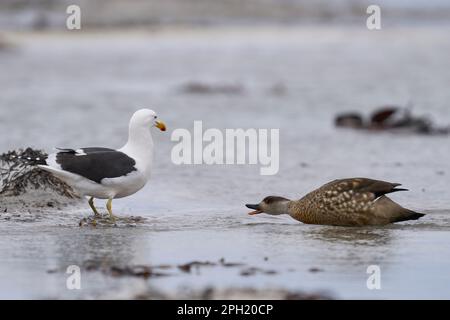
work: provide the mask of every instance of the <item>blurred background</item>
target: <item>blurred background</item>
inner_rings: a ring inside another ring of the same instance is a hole
[[[395,134],[391,132],[339,129],[334,126],[335,115],[350,111],[366,116],[382,105],[409,106],[413,113],[431,119],[436,126],[450,126],[450,1],[440,0],[319,1],[293,0],[32,0],[1,0],[0,11],[0,151],[29,146],[51,152],[53,147],[109,146],[117,149],[125,143],[129,118],[138,107],[153,108],[169,127],[166,133],[154,132],[156,144],[154,173],[149,185],[137,194],[114,202],[117,213],[147,216],[148,224],[138,229],[102,230],[78,229],[70,215],[45,215],[25,233],[21,224],[6,225],[1,234],[4,242],[16,245],[0,249],[0,259],[15,258],[7,264],[0,264],[1,297],[67,296],[98,297],[103,289],[120,286],[109,278],[93,276],[92,285],[80,293],[69,292],[58,284],[64,275],[41,277],[48,269],[90,259],[112,259],[118,263],[183,263],[190,259],[216,261],[220,258],[262,265],[278,270],[275,276],[242,277],[230,271],[211,271],[203,277],[163,278],[155,282],[162,288],[176,288],[182,283],[189,287],[241,285],[279,287],[294,289],[330,289],[337,297],[404,298],[448,298],[450,257],[438,253],[449,247],[448,230],[450,155],[448,134],[422,135],[412,131]],[[243,204],[256,202],[268,195],[280,195],[295,199],[330,180],[358,175],[403,183],[410,191],[392,196],[406,207],[430,214],[416,224],[358,231],[303,225],[287,217],[249,217]],[[179,128],[193,129],[193,120],[203,120],[203,128],[280,128],[280,170],[276,176],[259,176],[259,166],[176,166],[170,160],[172,130]],[[387,279],[381,291],[367,291],[365,265],[380,264]],[[81,30],[66,30],[66,7],[74,3],[81,7]],[[370,31],[366,28],[367,8],[371,3],[381,6],[381,30]],[[307,269],[318,266],[326,272],[311,274]],[[54,230],[55,221],[68,228]]]
[[[331,24],[356,24],[366,20],[365,12],[367,7],[372,4],[382,6],[384,22],[388,24],[413,24],[425,21],[435,23],[447,21],[450,16],[450,4],[444,0],[392,0],[382,0],[374,2],[367,0],[320,0],[316,1],[302,0],[170,0],[163,1],[153,0],[80,0],[76,1],[64,0],[3,0],[0,5],[1,14],[0,19],[0,27],[12,30],[29,30],[62,29],[65,21],[65,7],[71,4],[78,4],[83,10],[83,27],[88,28],[127,28],[141,26],[149,27],[154,26],[180,25],[201,26],[265,24],[304,24],[308,23]]]
[[[169,129],[192,128],[194,120],[204,120],[204,128],[281,128],[280,173],[273,177],[259,177],[257,166],[174,166],[170,160],[170,151],[174,144],[167,135],[158,135],[160,152],[156,159],[157,173],[166,171],[178,178],[188,174],[222,176],[224,172],[266,182],[270,192],[296,194],[331,178],[349,175],[366,175],[403,181],[419,191],[423,188],[422,179],[415,180],[410,173],[416,171],[415,175],[445,172],[447,148],[442,147],[446,136],[426,137],[409,132],[401,135],[373,134],[336,129],[333,123],[336,115],[352,111],[366,118],[381,105],[409,106],[413,113],[428,118],[439,127],[449,126],[450,43],[449,30],[450,3],[446,1],[378,1],[381,8],[381,30],[369,31],[366,26],[368,0],[334,1],[276,0],[209,0],[125,1],[5,0],[0,3],[0,68],[0,111],[0,135],[9,138],[0,140],[0,150],[31,146],[51,151],[53,147],[100,145],[119,147],[126,139],[128,118],[139,107],[154,108],[168,123]],[[81,7],[81,30],[66,30],[67,6],[75,3]],[[280,183],[299,168],[296,185]],[[213,192],[207,183],[196,186],[199,192]],[[184,196],[194,191],[181,189],[180,193]],[[223,181],[231,187],[235,178]],[[412,169],[420,165],[426,166],[423,170]],[[437,185],[436,193],[443,192]]]

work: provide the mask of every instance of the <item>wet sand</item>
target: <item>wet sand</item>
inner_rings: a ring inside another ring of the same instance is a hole
[[[24,212],[0,214],[0,298],[79,298],[198,297],[208,288],[225,291],[229,288],[271,289],[291,292],[322,293],[334,298],[448,298],[450,230],[450,197],[446,182],[450,173],[448,138],[382,134],[378,135],[334,129],[333,118],[336,113],[353,109],[366,112],[381,104],[404,104],[411,100],[417,113],[428,112],[440,124],[448,124],[450,41],[447,29],[440,27],[396,28],[377,33],[351,28],[307,28],[297,29],[269,29],[144,32],[77,35],[8,35],[16,45],[15,51],[1,52],[0,136],[0,151],[29,146],[49,150],[54,147],[102,146],[119,147],[125,142],[129,115],[137,108],[144,106],[155,109],[168,126],[168,133],[155,133],[156,152],[153,178],[147,187],[132,197],[115,201],[114,208],[118,215],[144,217],[139,223],[80,227],[78,222],[90,214],[87,204],[78,204],[60,208],[30,208]],[[287,217],[247,216],[243,203],[254,202],[269,194],[297,198],[333,178],[364,176],[403,183],[411,192],[392,195],[395,200],[412,209],[427,213],[422,220],[375,228],[348,228],[303,225]],[[170,162],[170,131],[176,128],[192,129],[194,120],[203,120],[204,128],[280,128],[280,172],[274,176],[259,176],[259,166],[176,166]],[[154,277],[116,276],[101,269],[83,269],[93,262],[97,265],[119,268],[170,265],[169,276]],[[65,268],[74,264],[82,268],[82,290],[67,290]],[[375,264],[381,267],[381,290],[368,290],[366,267]],[[176,267],[194,261],[217,263],[185,273]],[[192,92],[185,89],[193,83],[217,89]],[[225,267],[218,263],[222,258],[239,266]],[[216,90],[231,87],[239,90]]]

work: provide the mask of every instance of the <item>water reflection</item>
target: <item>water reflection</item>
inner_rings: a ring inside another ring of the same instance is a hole
[[[71,264],[82,266],[94,265],[119,266],[123,266],[128,265],[136,260],[137,255],[143,251],[148,251],[144,241],[142,241],[142,234],[143,230],[137,228],[107,229],[102,229],[74,228],[57,233],[54,243],[56,247],[55,252],[58,267],[65,268]]]
[[[353,247],[365,246],[363,247],[372,246],[389,246],[390,242],[393,240],[391,234],[392,230],[381,227],[347,228],[339,227],[326,227],[313,228],[305,230],[303,234],[306,238],[324,241],[331,242],[335,245],[349,245]]]

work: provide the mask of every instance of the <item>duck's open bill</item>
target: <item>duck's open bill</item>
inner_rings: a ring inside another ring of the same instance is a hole
[[[248,208],[256,210],[248,213],[249,215],[253,215],[262,213],[261,209],[260,211],[259,209],[259,205],[255,204],[246,204],[247,209]]]

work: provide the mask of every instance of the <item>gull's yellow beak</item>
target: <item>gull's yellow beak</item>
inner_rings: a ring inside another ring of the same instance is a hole
[[[161,121],[157,120],[156,122],[155,120],[155,127],[156,127],[162,131],[166,131],[166,127],[165,124]]]

